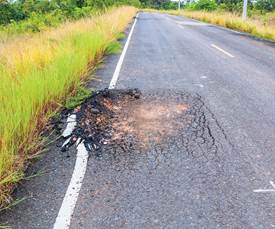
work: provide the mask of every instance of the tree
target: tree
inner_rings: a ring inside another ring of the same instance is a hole
[[[0,24],[5,24],[10,23],[11,20],[21,20],[25,18],[26,16],[23,12],[21,6],[16,3],[11,4],[8,0],[0,0]]]
[[[170,0],[140,0],[141,3],[143,7],[149,7],[158,8],[162,8],[162,6],[169,4]]]
[[[258,0],[256,3],[256,9],[258,9],[262,11],[273,11],[275,8],[275,0]]]

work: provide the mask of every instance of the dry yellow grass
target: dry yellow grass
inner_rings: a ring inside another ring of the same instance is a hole
[[[26,160],[32,157],[38,148],[39,138],[42,129],[45,125],[54,110],[59,108],[60,104],[73,89],[85,78],[88,68],[94,66],[103,55],[106,49],[117,37],[119,33],[123,31],[136,13],[136,9],[132,7],[122,7],[110,10],[103,15],[66,23],[56,29],[52,29],[33,35],[27,35],[16,37],[0,42],[0,104],[0,207],[11,201],[10,196],[10,192],[15,183],[22,178]]]

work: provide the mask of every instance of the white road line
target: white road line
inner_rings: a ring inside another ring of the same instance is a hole
[[[201,88],[205,87],[204,86],[203,84],[198,84],[200,83],[196,84],[195,85]]]
[[[273,188],[274,189],[259,189],[253,190],[253,192],[258,193],[262,193],[275,192],[275,185],[273,181],[270,181],[270,183]]]
[[[54,225],[53,229],[67,229],[70,227],[70,223],[78,197],[83,181],[85,174],[87,166],[88,158],[88,153],[83,143],[80,143],[77,148],[77,154],[76,161],[72,177],[64,198],[60,209]]]
[[[122,65],[126,53],[132,36],[136,22],[137,22],[138,14],[137,14],[131,29],[126,42],[120,57],[115,70],[113,76],[109,85],[109,89],[113,89],[115,86],[117,82],[118,78]]]
[[[253,190],[253,192],[258,193],[272,192],[275,192],[275,189],[255,189],[257,190]]]
[[[275,190],[275,185],[273,181],[270,181],[270,183]]]
[[[234,58],[234,56],[228,52],[219,47],[214,44],[211,44],[211,46],[215,48],[228,56],[232,58]]]
[[[178,27],[182,29],[184,29],[184,28],[181,24],[177,24]]]
[[[76,123],[76,115],[74,114],[70,114],[72,115],[68,116],[67,121],[67,125],[62,135],[63,137],[67,137],[71,135],[75,127]]]
[[[85,147],[83,142],[79,144],[78,143],[76,160],[74,170],[68,187],[60,209],[54,225],[52,229],[69,229],[71,220],[77,201],[78,197],[83,181],[86,172],[88,160],[88,153]],[[132,27],[121,55],[112,78],[109,88],[110,89],[114,88],[118,79],[119,74],[124,58],[126,52],[130,41],[131,36],[133,32],[133,29],[136,23],[136,18]],[[62,135],[63,137],[67,137],[71,135],[76,124],[76,115],[74,114],[68,117],[67,122],[67,126]]]

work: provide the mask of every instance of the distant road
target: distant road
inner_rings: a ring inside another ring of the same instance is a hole
[[[194,124],[194,130],[190,130],[190,141],[185,142],[185,137],[180,135],[161,150],[157,150],[158,146],[148,148],[145,154],[126,153],[118,149],[114,158],[107,155],[99,159],[93,156],[89,159],[86,173],[71,223],[71,228],[173,228],[224,228],[228,229],[243,228],[275,228],[275,70],[275,43],[259,40],[238,32],[180,17],[154,13],[140,13],[120,72],[116,88],[138,88],[146,95],[160,96],[165,103],[165,96],[187,94],[191,99],[190,106],[194,106],[198,116]],[[33,179],[25,188],[32,187],[32,197],[28,200],[4,215],[3,219],[18,228],[51,228],[54,223],[69,181],[73,166],[74,158],[66,159],[53,149],[44,163],[49,167],[57,169],[49,174]],[[103,81],[96,88],[107,87],[110,81],[118,58],[110,58],[97,74]],[[50,183],[50,193],[44,185],[43,179]],[[59,155],[59,160],[50,160],[55,154]],[[31,191],[25,191],[19,195],[29,194]]]

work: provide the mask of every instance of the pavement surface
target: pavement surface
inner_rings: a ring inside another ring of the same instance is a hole
[[[137,138],[126,138],[126,148],[121,144],[103,147],[100,154],[91,154],[84,181],[71,222],[70,228],[197,228],[275,228],[275,188],[271,185],[275,180],[275,43],[259,40],[245,34],[180,17],[153,13],[140,13],[122,67],[116,88],[121,90],[135,88],[140,89],[142,106],[130,103],[123,120],[144,120],[144,116],[158,127],[153,133],[160,133],[161,139],[155,138],[143,147],[138,148],[148,140],[140,137],[147,126],[138,125]],[[25,229],[40,228],[52,228],[73,171],[76,150],[73,146],[68,152],[62,153],[55,143],[49,146],[49,152],[27,171],[31,174],[44,169],[45,173],[21,184],[15,194],[18,198],[27,196],[25,201],[0,215],[0,221],[15,228]],[[100,89],[108,86],[119,56],[110,56],[96,74],[98,81],[91,81],[89,86]],[[173,108],[173,103],[177,107],[181,103],[179,116],[161,119],[152,117],[152,111],[160,118],[164,107],[172,114],[178,111]],[[163,130],[162,126],[173,127],[171,132]],[[137,114],[136,110],[148,106],[140,112],[142,119]]]

